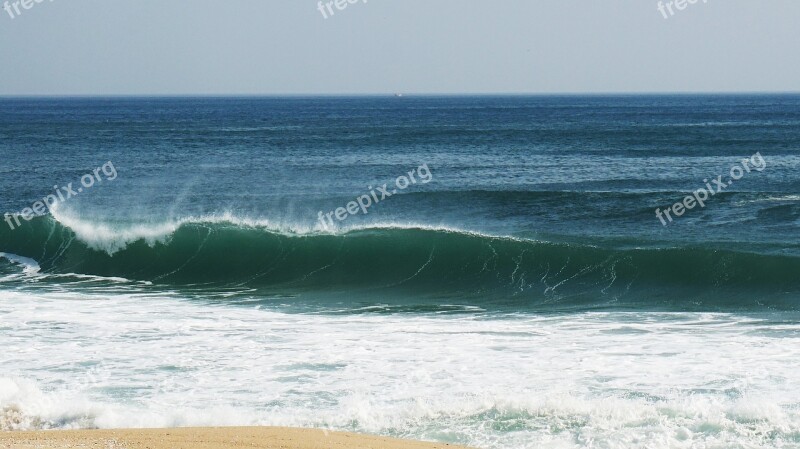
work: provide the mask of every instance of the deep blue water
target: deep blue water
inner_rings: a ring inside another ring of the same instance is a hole
[[[408,304],[429,307],[456,304],[523,308],[665,307],[683,309],[795,309],[800,295],[800,246],[797,241],[800,212],[800,96],[669,96],[254,98],[120,98],[0,99],[0,211],[17,214],[63,185],[80,186],[81,177],[110,162],[108,173],[97,172],[95,185],[57,205],[56,213],[37,218],[12,231],[5,222],[0,229],[0,251],[36,260],[44,273],[110,276],[202,292],[236,291],[236,298],[292,298],[297,305],[327,300]],[[654,211],[667,209],[720,176],[729,181],[732,167],[751,161],[742,177],[664,226]],[[398,193],[340,221],[329,215],[332,226],[321,227],[320,217],[384,185]],[[418,178],[405,189],[396,189],[396,179],[411,172]]]

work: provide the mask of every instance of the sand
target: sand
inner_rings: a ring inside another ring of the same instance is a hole
[[[287,449],[465,449],[458,446],[438,443],[427,443],[398,440],[389,438],[319,430],[257,427],[245,428],[191,428],[169,429],[124,430],[35,431],[31,432],[0,432],[0,449],[65,449],[69,448],[94,449],[223,449],[234,448]]]

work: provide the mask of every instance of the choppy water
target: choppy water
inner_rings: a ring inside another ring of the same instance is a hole
[[[260,424],[310,426],[461,443],[486,448],[800,447],[800,402],[796,371],[800,254],[798,250],[800,96],[675,96],[671,97],[531,97],[196,99],[0,99],[0,210],[14,214],[98,168],[111,161],[115,172],[95,172],[96,184],[16,229],[0,225],[0,429]],[[665,209],[757,152],[765,163],[664,227],[654,212]],[[383,186],[398,193],[329,227],[319,217]],[[413,172],[417,180],[402,190],[394,181]]]

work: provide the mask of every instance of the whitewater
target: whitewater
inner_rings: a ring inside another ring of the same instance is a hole
[[[796,365],[800,325],[773,316],[747,317],[715,313],[583,313],[567,316],[527,316],[523,314],[495,314],[461,308],[409,316],[375,306],[353,313],[283,313],[258,304],[238,305],[181,299],[180,295],[125,292],[129,287],[119,286],[99,295],[62,292],[0,292],[0,327],[3,337],[0,426],[4,429],[152,427],[211,425],[282,425],[342,429],[499,448],[800,447],[800,395],[795,387],[800,380]]]

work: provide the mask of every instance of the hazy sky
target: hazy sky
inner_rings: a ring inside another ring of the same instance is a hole
[[[195,94],[499,93],[749,91],[800,91],[800,0],[700,0],[665,20],[655,0],[377,0],[359,1],[325,19],[314,0],[44,0],[12,19],[6,11],[0,10],[0,95],[35,94]]]

